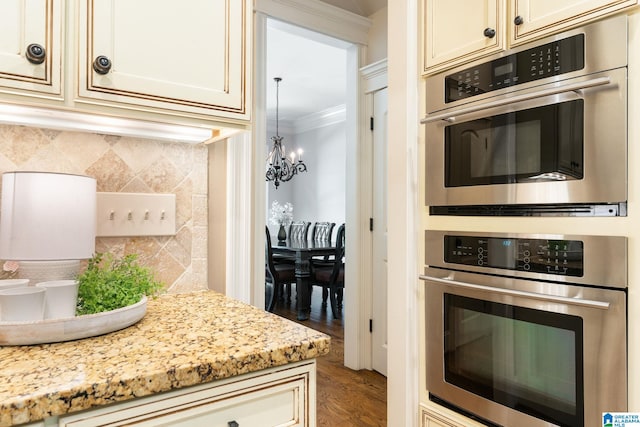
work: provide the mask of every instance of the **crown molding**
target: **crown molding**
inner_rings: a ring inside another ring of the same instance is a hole
[[[384,59],[360,68],[360,73],[363,80],[363,89],[364,93],[369,93],[387,87],[388,73],[388,68],[387,59]]]
[[[284,21],[290,22],[300,26],[350,42],[364,45],[368,44],[368,33],[372,23],[370,19],[317,0],[255,0],[254,10]]]
[[[294,126],[294,132],[297,134],[328,126],[346,121],[346,106],[343,104],[303,116],[296,120]]]
[[[346,106],[343,104],[303,116],[293,121],[287,120],[286,121],[280,120],[278,124],[280,133],[286,137],[317,129],[346,121]],[[275,134],[276,124],[275,120],[268,120],[267,125],[267,131],[269,135]]]

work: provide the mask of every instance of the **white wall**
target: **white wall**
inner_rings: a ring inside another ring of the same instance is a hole
[[[421,287],[418,278],[418,251],[424,246],[420,241],[421,228],[417,227],[418,199],[420,195],[417,173],[418,163],[423,158],[418,155],[419,125],[418,104],[418,31],[417,26],[418,0],[395,0],[388,12],[388,45],[394,47],[388,51],[388,129],[393,129],[388,146],[388,279],[388,349],[387,408],[387,425],[413,427],[419,425],[418,416],[419,365],[418,302]]]
[[[300,176],[300,180],[294,184],[293,189],[294,210],[296,219],[313,222],[320,221],[334,222],[338,225],[345,221],[345,211],[346,139],[345,122],[343,122],[307,131],[296,135],[297,142],[304,151],[304,160],[308,168],[308,172]]]
[[[388,33],[387,28],[388,8],[386,7],[369,16],[372,22],[368,35],[367,54],[367,64],[371,64],[387,58],[387,41]]]

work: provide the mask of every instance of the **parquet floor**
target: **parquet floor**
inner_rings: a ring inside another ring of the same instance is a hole
[[[386,378],[377,372],[368,370],[354,371],[343,366],[344,337],[342,320],[333,320],[330,307],[322,310],[321,303],[321,290],[317,287],[312,294],[312,302],[310,320],[299,323],[327,334],[332,338],[330,354],[317,359],[317,427],[381,427],[386,426]],[[295,289],[294,287],[292,302],[288,304],[281,302],[275,307],[275,313],[296,322],[295,300]]]

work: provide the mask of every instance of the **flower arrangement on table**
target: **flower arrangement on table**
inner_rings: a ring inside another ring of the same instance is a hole
[[[277,201],[275,199],[272,203],[270,210],[270,223],[280,227],[278,234],[278,239],[282,240],[286,239],[286,233],[284,227],[292,222],[293,218],[293,208],[292,204],[288,202],[282,205]]]

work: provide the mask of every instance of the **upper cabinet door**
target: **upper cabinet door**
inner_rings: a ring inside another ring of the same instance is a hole
[[[248,50],[247,36],[249,0],[81,0],[79,9],[78,94],[77,102],[108,105],[112,103],[130,104],[133,109],[173,110],[175,114],[211,115],[244,120],[249,119]]]
[[[16,92],[23,93],[27,91],[37,96],[48,95],[61,95],[61,31],[62,25],[61,9],[63,0],[1,0],[0,5],[0,92]]]
[[[423,72],[428,73],[436,72],[450,67],[456,64],[466,62],[504,49],[505,31],[504,31],[505,13],[504,0],[424,0],[423,7],[423,41],[424,51]]]
[[[561,1],[555,0],[511,0],[511,21],[510,44],[515,45],[551,34],[607,15],[620,10],[637,4],[637,0],[565,0]]]

